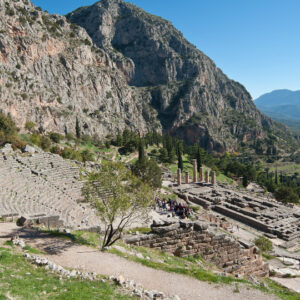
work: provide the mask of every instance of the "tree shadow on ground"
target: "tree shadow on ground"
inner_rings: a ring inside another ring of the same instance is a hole
[[[53,234],[42,232],[35,228],[16,228],[9,231],[9,233],[0,235],[0,239],[10,239],[14,236],[18,236],[22,239],[24,239],[25,243],[49,255],[56,255],[61,253],[72,247],[77,246],[72,240],[71,236],[66,235],[58,237],[53,235]]]

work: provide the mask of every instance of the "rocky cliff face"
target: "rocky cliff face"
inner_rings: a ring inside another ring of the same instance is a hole
[[[98,47],[105,50],[116,64],[126,79],[129,85],[144,91],[151,100],[150,104],[157,111],[159,120],[164,130],[185,139],[191,143],[198,142],[206,148],[215,150],[234,149],[241,140],[245,142],[258,138],[265,139],[267,131],[275,131],[280,135],[284,128],[279,128],[268,118],[263,115],[256,109],[251,97],[244,87],[238,83],[228,79],[221,70],[217,68],[213,61],[187,41],[178,30],[173,27],[171,23],[161,18],[149,14],[134,5],[118,0],[103,0],[92,6],[78,9],[67,16],[70,21],[79,25],[84,28]]]
[[[21,129],[27,120],[34,121],[48,131],[74,131],[76,116],[80,121],[83,133],[103,137],[109,134],[115,134],[126,127],[136,131],[145,132],[153,130],[168,132],[183,138],[190,143],[199,142],[204,148],[222,151],[235,149],[240,142],[266,137],[268,131],[280,136],[289,135],[284,128],[280,128],[256,109],[248,92],[238,83],[228,79],[215,65],[210,59],[192,45],[167,21],[149,14],[131,4],[118,0],[103,0],[90,7],[81,8],[70,14],[66,18],[40,11],[27,0],[0,0],[0,75],[1,99],[0,108],[14,117]]]
[[[139,98],[134,88],[128,86],[126,80],[118,70],[116,65],[104,51],[92,45],[92,41],[84,29],[70,23],[62,16],[48,14],[39,10],[26,0],[14,1],[8,1],[0,0],[0,108],[5,112],[11,114],[21,129],[27,120],[34,121],[48,131],[67,131],[74,132],[76,117],[79,119],[83,132],[91,135],[95,134],[101,137],[116,133],[126,127],[144,132],[150,127],[156,125],[159,130],[159,124],[149,115],[145,118],[142,113],[144,104]]]

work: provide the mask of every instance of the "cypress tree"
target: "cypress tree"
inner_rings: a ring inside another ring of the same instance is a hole
[[[198,170],[196,171],[200,172],[200,168],[202,167],[202,161],[200,147],[198,147],[197,152],[196,158],[197,162],[197,168]]]
[[[181,150],[178,146],[177,152],[178,166],[179,169],[183,170],[183,163]]]
[[[275,184],[278,185],[278,172],[276,167],[275,174]]]
[[[138,148],[138,156],[139,154],[138,158],[139,162],[141,162],[145,161],[145,156],[144,145],[142,140],[140,140]]]
[[[75,126],[76,136],[79,140],[81,136],[80,126],[79,121],[77,116],[76,118],[76,122]]]

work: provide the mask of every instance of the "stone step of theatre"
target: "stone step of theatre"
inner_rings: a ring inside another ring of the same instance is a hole
[[[79,166],[74,166],[71,162],[66,160],[55,154],[40,152],[32,154],[22,154],[15,152],[7,146],[3,152],[0,148],[0,217],[15,217],[23,215],[31,216],[36,215],[51,216],[51,224],[55,226],[54,220],[59,220],[59,225],[62,221],[64,227],[75,229],[86,229],[98,227],[100,223],[93,210],[87,205],[82,205],[77,201],[82,199],[81,190],[83,183],[79,180],[80,176],[80,170]],[[59,216],[54,218],[53,216]]]

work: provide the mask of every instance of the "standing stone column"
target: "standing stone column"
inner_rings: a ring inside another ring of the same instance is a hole
[[[209,183],[209,173],[207,170],[205,173],[205,183]]]
[[[197,160],[195,159],[193,159],[193,182],[196,183],[197,181]]]
[[[200,182],[202,182],[204,178],[203,175],[203,169],[204,168],[200,167],[199,178]]]
[[[187,170],[185,173],[185,183],[188,184],[189,184],[189,174]]]
[[[182,182],[181,171],[180,167],[177,171],[177,182],[178,186],[180,186]]]
[[[216,184],[216,173],[214,170],[212,173],[212,182],[211,180],[213,186],[214,185]]]

